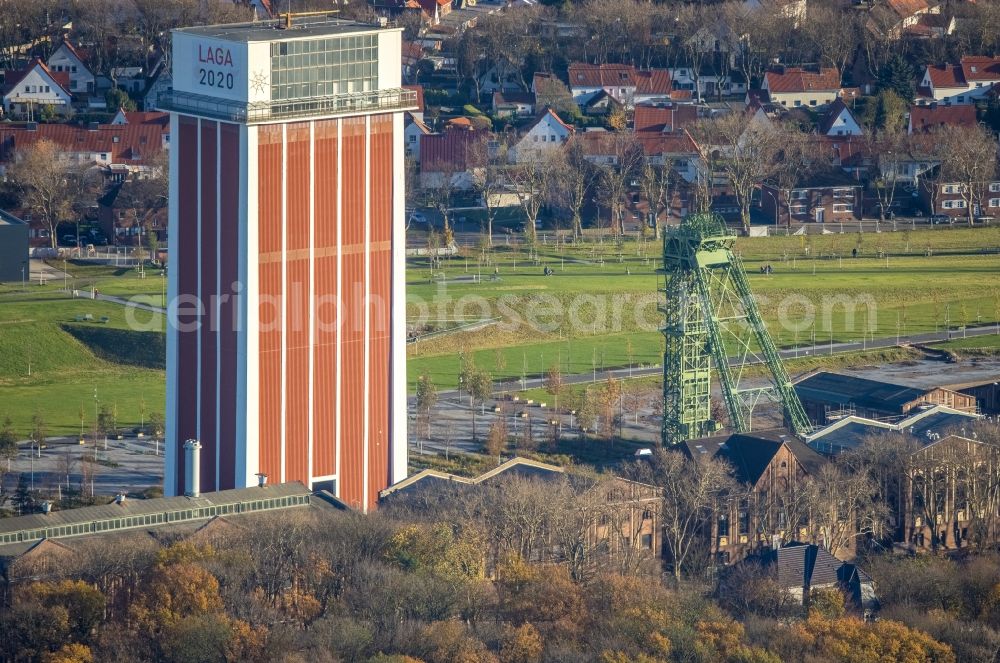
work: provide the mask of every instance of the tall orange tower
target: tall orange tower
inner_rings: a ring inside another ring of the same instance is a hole
[[[273,481],[299,481],[316,488],[326,488],[351,505],[370,510],[380,490],[406,476],[406,442],[403,112],[415,107],[414,93],[401,88],[401,30],[349,21],[315,18],[177,29],[173,33],[173,89],[159,99],[159,107],[171,112],[168,341],[165,494],[183,494],[186,470],[182,445],[190,438],[201,442],[200,491],[204,492],[255,485],[260,472]]]

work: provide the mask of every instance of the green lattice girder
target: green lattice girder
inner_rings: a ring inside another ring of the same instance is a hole
[[[664,391],[663,443],[670,444],[710,434],[718,429],[718,422],[712,418],[710,385],[713,364],[719,377],[732,428],[739,432],[748,432],[752,424],[752,412],[760,399],[766,397],[781,404],[787,425],[800,435],[808,431],[809,422],[765,326],[751,291],[742,263],[732,250],[735,240],[718,217],[707,213],[687,216],[679,227],[665,235],[663,249],[664,299],[661,310],[665,316]],[[745,386],[745,370],[754,363],[764,363],[768,368],[769,384],[762,386]],[[736,355],[730,358],[726,341],[735,348]]]

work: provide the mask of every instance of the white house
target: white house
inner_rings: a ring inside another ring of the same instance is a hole
[[[56,73],[67,73],[69,77],[69,92],[74,93],[93,93],[95,88],[95,77],[86,64],[80,52],[68,41],[63,41],[48,59],[47,64],[50,70]]]
[[[1000,82],[1000,57],[969,56],[962,58],[958,64],[928,65],[920,84],[922,94],[928,101],[935,101],[947,104],[972,104],[987,94],[994,85]]]
[[[420,164],[420,150],[421,136],[428,135],[432,133],[420,118],[415,117],[412,113],[407,112],[405,115],[404,138],[405,155],[413,159],[415,163]]]
[[[536,159],[549,151],[561,148],[573,132],[573,127],[562,121],[551,109],[547,109],[545,113],[541,114],[527,129],[510,151],[510,160],[515,163],[522,163],[532,159]]]
[[[865,133],[849,108],[845,105],[841,99],[836,99],[829,107],[819,122],[818,128],[820,133],[827,136],[860,136]]]
[[[841,89],[840,72],[835,68],[822,67],[814,69],[786,67],[773,68],[765,73],[762,89],[767,91],[771,102],[787,107],[822,107],[834,101],[840,94]]]
[[[7,72],[3,95],[3,109],[7,115],[36,117],[40,107],[52,107],[59,115],[71,112],[71,95],[66,88],[69,84],[68,75],[64,73],[54,74],[41,59],[34,59],[23,71]]]
[[[681,67],[669,70],[675,91],[689,91],[700,99],[719,96],[738,95],[746,94],[748,88],[744,82],[729,75],[709,74],[699,74],[691,67]],[[697,94],[695,90],[697,84]]]
[[[610,64],[595,65],[584,63],[572,63],[568,69],[569,87],[575,103],[582,108],[602,92],[629,109],[640,101],[669,97],[673,91],[673,87],[670,71],[665,69],[639,70],[630,65]]]

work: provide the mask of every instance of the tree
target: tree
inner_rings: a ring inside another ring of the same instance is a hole
[[[425,438],[430,436],[430,415],[433,408],[436,404],[438,400],[438,394],[435,386],[429,376],[423,375],[418,377],[416,385],[416,406],[418,418],[418,422],[423,425]]]
[[[722,163],[728,176],[730,186],[740,206],[740,214],[744,232],[749,234],[750,222],[749,210],[755,188],[774,173],[778,166],[776,159],[782,143],[781,133],[768,123],[755,120],[753,115],[746,113],[732,113],[719,118],[698,123],[699,143],[719,148]]]
[[[62,221],[69,220],[77,198],[76,180],[82,178],[82,172],[72,165],[69,158],[56,143],[48,140],[39,140],[29,149],[17,152],[12,165],[8,168],[7,175],[21,195],[22,206],[29,208],[49,232],[50,245],[54,250],[57,246],[57,227]]]
[[[668,217],[672,200],[673,168],[672,160],[665,158],[660,163],[655,163],[647,158],[643,164],[640,184],[642,195],[649,205],[649,211],[653,218],[654,226],[658,225],[661,214],[666,213]]]
[[[582,234],[582,210],[588,199],[595,180],[595,170],[592,163],[587,159],[582,137],[574,133],[568,140],[563,150],[558,153],[551,162],[549,196],[555,206],[567,211],[572,220],[572,230],[574,238],[578,240]]]
[[[12,501],[16,507],[19,515],[27,515],[34,512],[35,506],[34,497],[29,488],[26,476],[22,473],[19,477]]]
[[[886,129],[879,131],[872,129],[865,138],[871,154],[878,155],[878,167],[874,177],[869,179],[869,189],[873,191],[879,204],[879,219],[884,221],[887,213],[891,208],[893,203],[899,178],[902,174],[903,163],[909,156],[909,142],[906,135],[897,130]]]
[[[552,182],[549,169],[550,159],[547,155],[539,150],[528,150],[518,154],[517,163],[510,170],[510,179],[514,187],[514,192],[525,215],[525,240],[530,246],[536,242],[536,224],[549,187]]]
[[[10,471],[12,459],[17,457],[19,452],[17,434],[14,432],[12,419],[8,415],[4,420],[2,428],[0,428],[0,459],[7,459],[7,471]]]
[[[642,149],[632,132],[623,130],[610,133],[608,137],[608,147],[614,159],[614,163],[602,166],[601,170],[599,190],[610,213],[614,235],[619,236],[624,235],[624,214],[627,202],[626,198],[632,180],[636,175],[643,162],[643,154]]]
[[[840,71],[845,71],[856,53],[862,29],[856,16],[857,12],[844,11],[840,8],[828,5],[818,5],[809,8],[803,28],[807,37],[813,44],[822,61]]]
[[[810,476],[805,489],[805,502],[808,506],[811,526],[817,534],[823,546],[834,556],[860,539],[871,536],[878,539],[884,536],[888,521],[888,506],[876,500],[878,486],[867,469],[849,467],[847,459],[836,461],[823,465],[819,471]]]
[[[884,91],[890,91],[902,100],[909,100],[914,98],[916,91],[915,85],[916,73],[907,60],[899,53],[895,53],[883,66],[880,72],[878,81],[880,88]]]
[[[660,522],[663,527],[664,539],[671,561],[675,581],[679,583],[685,572],[693,572],[689,564],[706,542],[704,524],[711,517],[717,504],[723,502],[734,489],[734,481],[731,476],[731,468],[723,461],[713,458],[691,459],[678,450],[657,449],[650,461],[634,463],[629,469],[628,475],[635,480],[657,486],[662,496]]]
[[[960,194],[965,204],[969,226],[973,225],[975,217],[981,213],[983,196],[986,184],[992,180],[997,168],[997,149],[996,140],[990,132],[977,124],[973,127],[957,126],[946,126],[936,132],[935,137],[941,160],[942,181],[958,184]]]
[[[473,441],[477,440],[476,413],[477,405],[482,406],[485,401],[491,397],[493,390],[493,384],[491,375],[484,370],[477,367],[466,376],[466,387],[470,395],[470,402],[472,409],[473,421]]]
[[[620,424],[620,419],[617,413],[621,407],[622,389],[621,382],[610,377],[601,385],[598,394],[598,399],[600,415],[600,431],[609,442],[613,440],[616,425]]]
[[[499,458],[507,446],[509,435],[506,419],[501,412],[490,427],[485,447],[485,450],[488,455]]]
[[[40,447],[45,443],[47,436],[47,424],[46,422],[40,413],[36,412],[32,417],[32,429],[30,437],[34,444]]]
[[[473,187],[481,197],[486,211],[486,241],[488,248],[493,246],[493,225],[497,211],[502,205],[502,195],[506,190],[507,181],[506,172],[508,165],[508,146],[506,141],[502,136],[493,147],[490,140],[477,141],[472,147],[474,154],[474,162],[481,166],[473,172]]]
[[[879,130],[894,134],[905,131],[905,115],[907,111],[907,102],[892,89],[881,90],[875,97],[869,97],[860,118],[861,123],[867,128],[870,133]]]
[[[559,79],[553,76],[536,77],[535,102],[536,110],[540,112],[548,107],[562,117],[579,115],[580,111],[568,87]]]

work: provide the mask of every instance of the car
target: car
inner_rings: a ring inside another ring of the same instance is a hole
[[[427,224],[427,218],[425,214],[419,211],[412,211],[408,218],[408,223]]]
[[[77,237],[74,235],[70,235],[66,234],[59,237],[59,243],[65,246],[77,246]]]
[[[943,215],[934,215],[929,218],[931,224],[935,225],[944,224],[950,223],[950,217]]]

